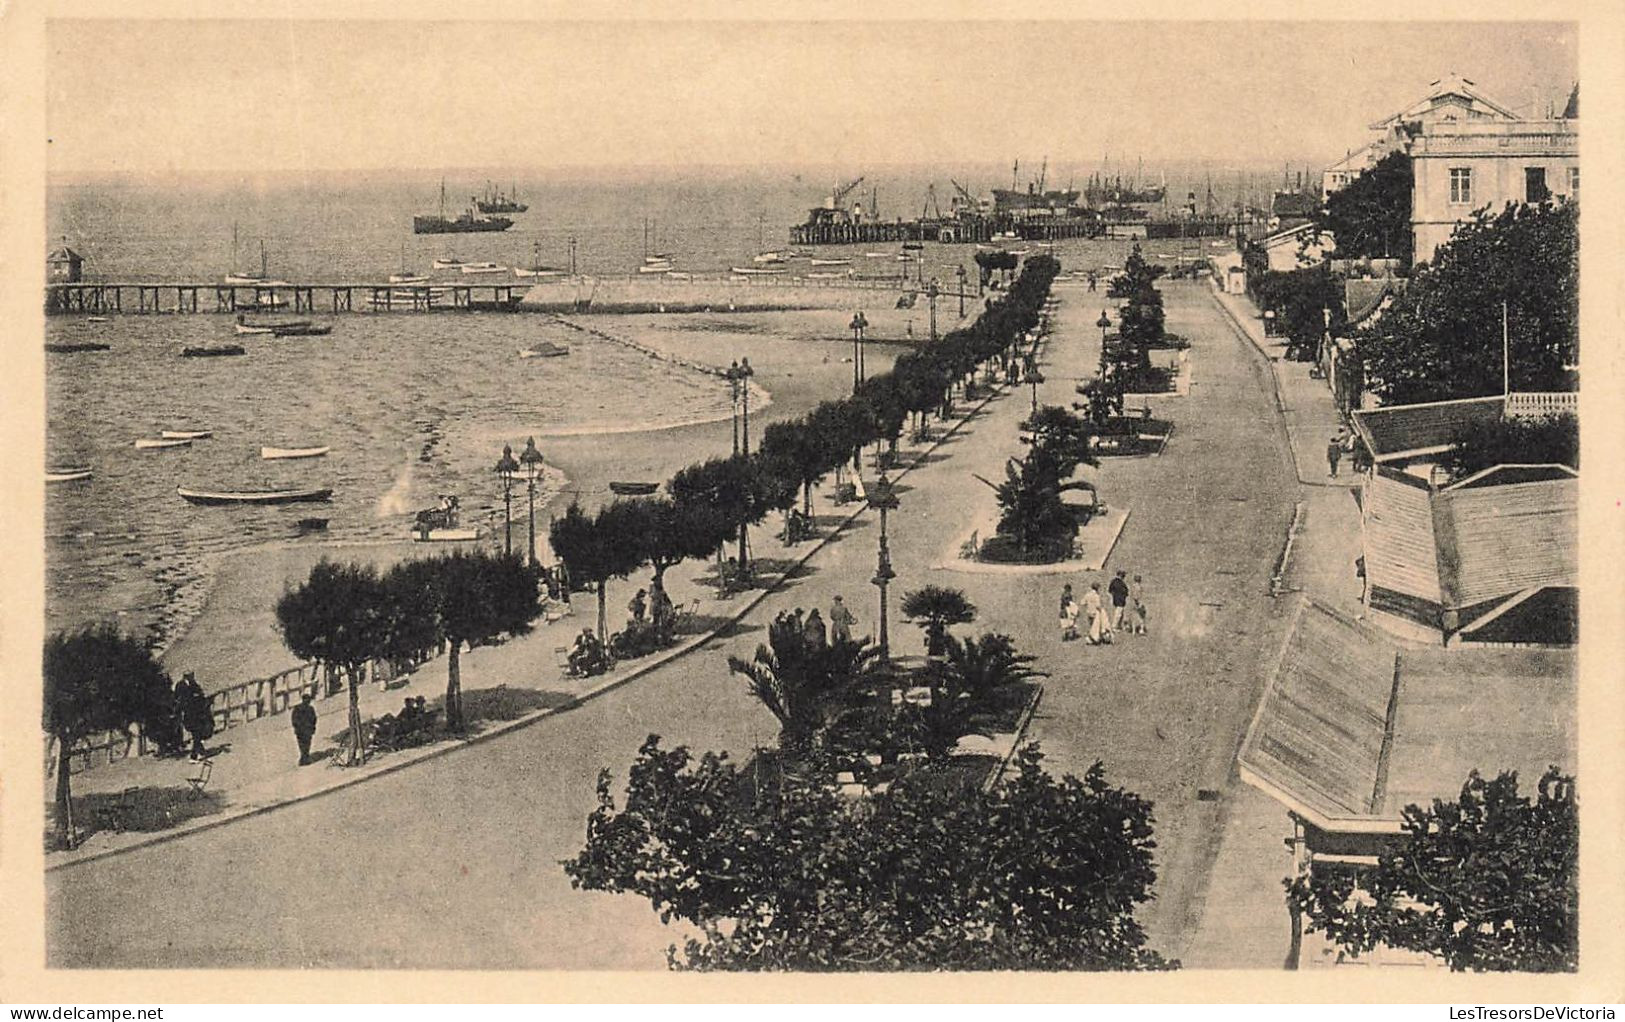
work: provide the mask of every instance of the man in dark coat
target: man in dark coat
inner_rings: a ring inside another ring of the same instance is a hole
[[[175,691],[175,696],[182,723],[192,739],[190,758],[196,760],[207,757],[203,743],[214,734],[214,722],[208,698],[203,692],[192,672],[186,672]]]
[[[311,693],[307,691],[302,694],[301,702],[291,711],[291,721],[300,753],[299,766],[307,765],[310,761],[310,746],[317,727],[318,716],[313,706]]]
[[[1109,584],[1108,589],[1111,602],[1111,625],[1114,630],[1121,629],[1123,615],[1128,601],[1129,593],[1125,570],[1119,570]]]

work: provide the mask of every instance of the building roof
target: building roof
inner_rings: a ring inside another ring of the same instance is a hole
[[[82,256],[77,252],[66,246],[62,246],[47,255],[47,261],[69,261],[78,260],[82,261]]]
[[[1453,74],[1430,84],[1428,95],[1408,107],[1370,125],[1371,130],[1384,130],[1400,123],[1414,120],[1442,105],[1444,101],[1455,98],[1463,101],[1471,115],[1511,120],[1517,118],[1515,113],[1481,93],[1473,82],[1459,75]]]
[[[1576,586],[1578,577],[1578,477],[1564,466],[1559,478],[1525,479],[1517,466],[1505,466],[1463,481],[1434,495],[1440,586],[1445,607],[1464,608],[1551,586]],[[1519,480],[1494,485],[1495,476],[1508,476]]]
[[[1577,81],[1571,92],[1561,116],[1565,119],[1578,119],[1579,115],[1579,89]]]
[[[1365,529],[1364,552],[1367,580],[1371,586],[1441,605],[1442,597],[1432,501],[1427,484],[1395,470],[1377,467],[1365,491]]]
[[[1576,666],[1573,651],[1523,650],[1399,650],[1378,633],[1316,602],[1305,601],[1299,605],[1237,760],[1243,777],[1321,830],[1338,832],[1397,833],[1404,806],[1455,797],[1472,769],[1489,776],[1513,768],[1530,787],[1547,765],[1575,766]]]
[[[1273,247],[1288,241],[1295,241],[1297,237],[1312,229],[1314,225],[1312,221],[1306,220],[1293,219],[1284,221],[1276,230],[1258,240],[1259,245],[1266,247]]]
[[[1503,414],[1505,400],[1502,395],[1461,399],[1353,411],[1352,415],[1356,430],[1377,463],[1439,453],[1449,449],[1456,433],[1464,426],[1478,422],[1498,420]]]

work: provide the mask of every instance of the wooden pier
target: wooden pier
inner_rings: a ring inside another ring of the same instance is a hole
[[[279,313],[420,312],[514,309],[530,284],[512,282],[399,284],[267,284],[77,282],[47,284],[44,309],[48,314],[79,313],[94,314]]]
[[[792,226],[789,240],[796,245],[823,245],[934,241],[946,244],[983,243],[991,241],[995,234],[1009,231],[1025,241],[1054,240],[1094,237],[1101,233],[1101,222],[1094,217],[1026,218],[977,216],[938,220],[911,220],[863,222],[811,222]]]

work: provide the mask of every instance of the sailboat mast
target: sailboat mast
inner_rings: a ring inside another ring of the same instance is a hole
[[[268,278],[267,259],[263,238],[260,242],[261,268],[261,278]]]

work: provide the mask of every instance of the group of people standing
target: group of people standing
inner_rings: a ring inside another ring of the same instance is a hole
[[[1148,614],[1142,577],[1135,574],[1131,587],[1126,570],[1118,570],[1102,594],[1100,582],[1092,582],[1080,601],[1075,597],[1072,584],[1068,583],[1064,586],[1060,599],[1059,613],[1062,641],[1072,641],[1083,637],[1089,645],[1111,644],[1116,632],[1126,629],[1129,634],[1146,635]],[[1080,633],[1080,618],[1084,629]]]

